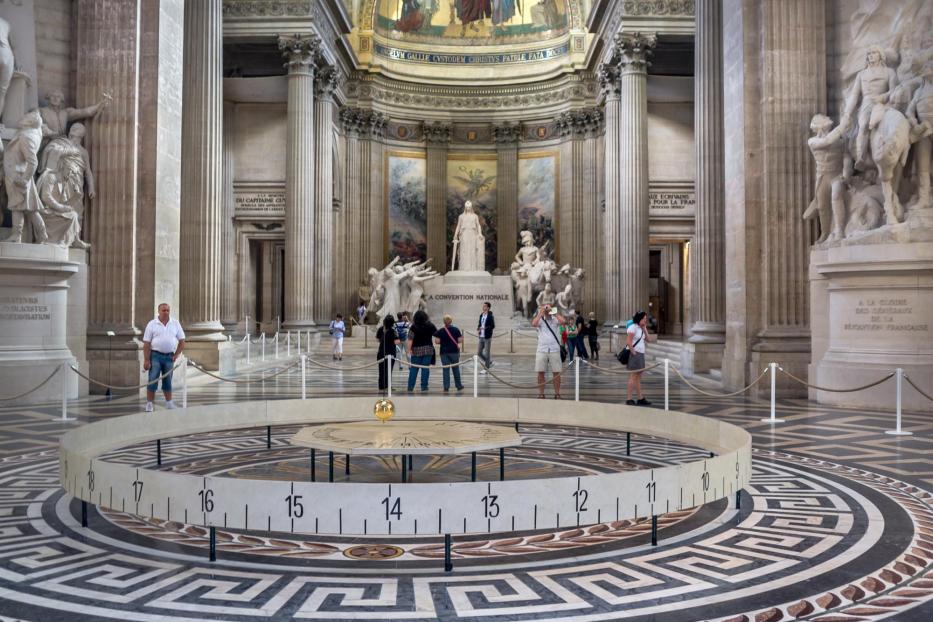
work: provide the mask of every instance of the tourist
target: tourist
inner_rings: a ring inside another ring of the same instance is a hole
[[[582,313],[575,313],[576,339],[576,348],[577,354],[587,361],[589,357],[587,352],[585,342],[588,330],[585,319],[583,317]]]
[[[460,355],[463,345],[463,336],[461,331],[456,327],[452,325],[452,317],[444,314],[442,327],[434,333],[435,341],[440,347],[441,364],[445,366],[442,370],[443,378],[443,390],[448,393],[450,386],[450,372],[453,372],[454,381],[457,391],[463,390],[459,365]],[[452,365],[454,367],[446,367]]]
[[[343,320],[343,316],[341,314],[337,314],[330,324],[330,335],[332,336],[333,344],[332,352],[334,360],[342,360],[343,348],[343,342],[346,330],[346,326]]]
[[[170,305],[161,302],[158,306],[158,316],[147,324],[143,337],[144,370],[148,371],[147,402],[145,408],[146,412],[154,412],[153,402],[158,385],[158,378],[162,376],[162,388],[166,402],[166,408],[171,409],[176,408],[172,399],[172,372],[175,362],[182,352],[185,344],[185,334],[179,322],[170,316]]]
[[[434,364],[436,354],[434,349],[433,340],[434,335],[437,331],[436,327],[429,321],[427,313],[419,309],[414,315],[414,321],[408,332],[408,353],[410,366],[408,380],[408,391],[413,392],[419,370],[421,370],[421,392],[427,391],[430,371],[429,366]]]
[[[595,312],[591,312],[588,314],[587,337],[589,342],[590,354],[594,360],[599,360],[599,352],[600,348],[598,340],[598,325]]]
[[[493,362],[491,359],[491,343],[495,326],[495,321],[490,302],[484,302],[482,306],[482,312],[479,318],[477,327],[478,345],[478,349],[477,353],[485,368],[487,369],[493,367]],[[485,374],[485,369],[481,370]]]
[[[394,328],[395,322],[394,318],[390,315],[386,315],[381,326],[376,332],[376,336],[378,344],[377,360],[383,360],[379,365],[379,390],[384,392],[388,389],[389,371],[389,365],[387,357],[393,354],[392,367],[395,363],[394,356],[396,348],[400,341]]]
[[[575,355],[577,331],[576,325],[573,319],[573,313],[572,311],[568,313],[569,317],[566,318],[566,322],[560,328],[560,333],[563,344],[569,353],[568,358],[569,362],[573,362]]]
[[[396,323],[395,328],[400,340],[401,344],[396,355],[400,363],[400,369],[405,369],[401,364],[401,362],[407,359],[407,345],[408,333],[410,325],[409,316],[405,311],[398,313],[398,320]]]
[[[551,370],[554,389],[554,399],[561,399],[560,390],[560,375],[562,367],[560,338],[558,336],[558,331],[567,321],[549,304],[543,304],[532,321],[532,326],[537,329],[537,346],[535,362],[535,371],[537,372],[539,399],[545,399],[544,385],[547,371]]]
[[[626,405],[634,405],[647,406],[652,403],[644,398],[641,385],[641,378],[645,365],[645,342],[652,339],[647,330],[648,314],[643,311],[637,311],[632,319],[632,323],[627,328],[626,346],[630,351],[627,367],[632,372],[628,380]],[[637,401],[632,399],[633,391],[638,397]]]
[[[359,325],[362,326],[365,324],[365,318],[367,313],[367,309],[365,304],[362,300],[357,310],[358,322]]]

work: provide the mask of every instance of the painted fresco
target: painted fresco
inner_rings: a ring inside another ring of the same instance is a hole
[[[452,45],[489,45],[531,42],[562,35],[569,30],[565,0],[378,0],[374,23],[376,31],[396,40]]]
[[[452,240],[458,217],[462,212],[465,201],[472,201],[475,211],[479,217],[486,247],[485,260],[486,271],[491,272],[497,267],[497,238],[498,220],[496,200],[496,185],[497,165],[495,156],[465,156],[449,155],[447,163],[447,257],[452,257]]]
[[[554,254],[556,246],[556,227],[557,199],[559,195],[558,166],[558,154],[554,152],[538,154],[520,155],[518,171],[518,231],[528,230],[533,233],[535,244],[541,247],[545,241],[549,242],[550,256]],[[520,240],[516,237],[516,249],[520,244]]]
[[[423,156],[390,152],[388,156],[387,175],[388,192],[386,194],[388,202],[387,239],[390,257],[398,256],[406,261],[426,259],[427,249],[426,163]]]

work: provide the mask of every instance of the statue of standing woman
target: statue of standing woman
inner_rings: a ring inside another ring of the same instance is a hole
[[[485,272],[485,239],[482,233],[478,215],[474,212],[472,202],[468,200],[464,205],[464,210],[458,218],[453,237],[453,255],[451,269],[468,272]]]

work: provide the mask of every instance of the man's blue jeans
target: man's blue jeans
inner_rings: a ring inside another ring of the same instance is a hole
[[[153,381],[158,377],[172,370],[174,363],[172,354],[166,354],[159,352],[151,351],[150,356],[150,368],[148,374],[148,378],[151,382],[146,389],[151,392],[155,392],[158,388],[158,381]],[[172,392],[172,374],[168,373],[161,381],[163,391],[168,392]]]
[[[427,391],[429,378],[430,368],[421,369],[413,365],[422,365],[427,366],[431,364],[432,355],[425,355],[423,356],[410,356],[410,363],[412,364],[409,369],[408,386],[408,391],[413,391],[417,380],[418,372],[421,371],[421,391]]]
[[[458,390],[464,389],[461,379],[460,369],[459,365],[451,368],[445,367],[442,369],[443,379],[443,387],[446,392],[450,387],[450,372],[453,371],[454,383]],[[441,361],[442,365],[448,365],[458,363],[460,358],[460,353],[445,353],[441,355]]]

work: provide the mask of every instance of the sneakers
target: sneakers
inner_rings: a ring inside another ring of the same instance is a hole
[[[637,400],[636,404],[640,406],[650,406],[651,402],[644,398],[639,398],[641,399]]]
[[[636,401],[631,399],[627,399],[629,400],[626,400],[626,405],[630,405],[631,406],[636,405]]]
[[[173,401],[169,400],[170,401],[166,401],[166,408],[170,410],[172,409],[176,409],[177,408]]]
[[[154,412],[154,406],[152,402],[147,402],[145,408],[145,412],[150,413]]]
[[[487,373],[486,369],[482,369],[478,372],[481,374],[487,374]]]

